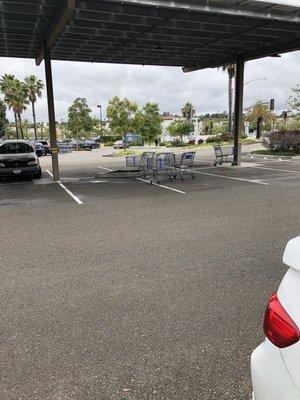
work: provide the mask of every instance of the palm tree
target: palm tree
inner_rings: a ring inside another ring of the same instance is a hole
[[[182,114],[183,116],[187,121],[190,125],[192,122],[192,118],[195,114],[195,110],[191,102],[187,102],[182,109]]]
[[[9,83],[7,91],[4,99],[7,104],[10,107],[8,108],[13,110],[15,117],[16,126],[18,126],[22,138],[24,138],[22,123],[22,119],[21,116],[24,110],[26,110],[26,105],[29,103],[28,98],[28,93],[27,88],[24,82],[19,81],[18,79],[14,79]],[[17,132],[17,138],[18,136],[18,130]]]
[[[248,118],[252,123],[256,123],[257,129],[257,139],[261,139],[261,134],[262,122],[274,122],[275,118],[275,114],[270,111],[269,107],[261,101],[260,100],[255,103],[250,112],[248,115]]]
[[[38,97],[42,97],[42,90],[44,87],[44,83],[34,75],[29,76],[25,78],[25,83],[27,87],[29,100],[31,102],[32,108],[33,120],[34,130],[35,140],[37,140],[37,126],[36,122],[35,105],[36,102]]]
[[[222,70],[228,74],[228,106],[229,104],[228,111],[228,126],[229,132],[232,136],[232,131],[233,111],[233,79],[235,78],[236,74],[236,64],[227,64],[222,67]]]
[[[0,81],[0,90],[3,94],[5,99],[7,99],[11,97],[11,88],[15,79],[14,75],[10,74],[7,74],[3,75]],[[18,125],[17,114],[14,108],[13,108],[15,123],[16,131],[16,135],[18,139],[19,136],[19,130]],[[7,103],[8,103],[6,100],[4,101]]]

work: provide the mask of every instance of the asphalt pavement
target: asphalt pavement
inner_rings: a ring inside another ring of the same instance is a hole
[[[107,178],[107,169],[118,169],[125,160],[102,157],[98,151],[88,154],[75,154],[60,156],[63,185],[80,200],[80,205],[58,183],[52,183],[47,169],[51,174],[50,157],[43,159],[43,178],[39,181],[11,181],[0,184],[1,252],[0,398],[4,400],[150,400],[236,400],[249,400],[251,393],[250,370],[249,366],[251,351],[263,340],[262,321],[267,298],[276,290],[286,270],[281,261],[285,243],[291,238],[300,234],[300,161],[246,160],[242,168],[220,167],[212,169],[207,157],[198,157],[194,182],[189,176],[183,181],[165,182],[166,188],[150,185],[144,182]]]

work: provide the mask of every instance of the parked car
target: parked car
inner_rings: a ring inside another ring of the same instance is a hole
[[[129,148],[129,147],[128,143],[126,143],[122,140],[117,140],[119,141],[114,142],[113,147],[115,149],[120,149]]]
[[[16,176],[30,175],[37,179],[41,178],[41,166],[40,168],[38,157],[30,142],[25,140],[8,140],[0,143],[0,177],[1,179],[5,177]]]
[[[288,242],[283,258],[283,261],[289,268],[280,285],[278,292],[272,295],[267,306],[264,321],[264,331],[267,339],[253,352],[251,360],[251,365],[253,388],[253,399],[258,400],[299,400],[300,398],[300,325],[300,236]]]
[[[32,142],[32,146],[34,149],[34,150],[38,157],[44,156],[45,154],[45,150],[43,145],[39,142]]]
[[[43,140],[38,140],[37,142],[42,144],[44,148],[45,154],[45,155],[49,155],[47,154],[51,155],[52,151],[51,153],[51,145],[49,141]]]
[[[92,149],[99,149],[100,145],[99,142],[95,141],[97,140],[92,139],[88,139],[84,141],[84,145],[87,146],[88,146]]]

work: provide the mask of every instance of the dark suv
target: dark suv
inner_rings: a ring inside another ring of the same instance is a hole
[[[49,155],[47,154],[51,155],[51,146],[50,142],[42,139],[41,140],[37,140],[37,142],[41,143],[43,145],[45,153],[45,155]]]
[[[19,176],[28,175],[32,176],[36,179],[41,178],[41,169],[38,158],[30,142],[25,140],[8,140],[0,143],[0,178],[14,176]]]

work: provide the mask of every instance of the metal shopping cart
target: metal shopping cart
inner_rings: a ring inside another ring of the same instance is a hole
[[[126,172],[131,173],[135,173],[140,176],[142,176],[145,178],[150,175],[150,177],[153,173],[155,158],[155,152],[145,152],[140,155],[131,155],[126,157],[126,166],[130,169]]]
[[[175,158],[173,174],[174,179],[178,174],[183,182],[184,179],[185,174],[186,175],[190,175],[195,180],[195,176],[191,170],[191,169],[194,165],[195,158],[196,152],[185,152],[181,154],[176,154]]]
[[[145,152],[144,154],[138,155],[126,156],[126,169],[117,170],[113,170],[105,173],[100,176],[108,179],[113,178],[125,178],[134,180],[143,177],[146,179],[149,176],[153,176],[153,161],[155,157],[155,152]]]
[[[166,180],[170,180],[174,181],[175,177],[173,173],[174,171],[175,157],[174,153],[170,152],[165,152],[163,153],[157,153],[154,161],[153,168],[153,178],[151,181],[151,183],[155,182],[159,184],[161,181]]]

